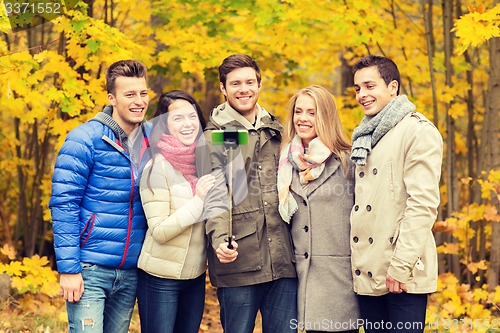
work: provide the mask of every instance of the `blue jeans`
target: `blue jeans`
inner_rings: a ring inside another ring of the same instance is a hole
[[[141,327],[141,333],[198,333],[204,311],[205,289],[205,273],[195,279],[183,280],[178,280],[155,277],[139,269],[138,298],[138,305]]]
[[[79,302],[73,303],[66,302],[66,306],[68,315],[69,333],[101,333],[105,332],[122,333],[127,333],[135,303],[137,286],[137,269],[128,270],[109,268],[93,264],[81,263],[82,269],[82,275],[84,283],[84,292]]]
[[[225,287],[217,289],[217,294],[220,305],[220,313],[221,323],[225,332],[232,333],[253,333],[257,313],[259,309],[262,317],[262,333],[280,333],[297,332],[292,328],[291,321],[297,318],[297,279],[282,278],[274,281],[254,285],[238,287]]]
[[[391,293],[381,296],[358,296],[360,310],[364,328],[366,333],[419,333],[424,332],[428,294],[413,294],[403,293],[399,294]]]

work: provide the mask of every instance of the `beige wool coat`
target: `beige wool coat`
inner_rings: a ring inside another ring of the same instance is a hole
[[[204,223],[202,218],[203,202],[198,196],[193,196],[191,186],[181,173],[177,170],[160,154],[156,154],[147,164],[142,175],[140,187],[141,198],[148,224],[148,228],[138,263],[138,267],[151,275],[162,278],[179,279],[193,279],[203,274],[206,270],[206,244]],[[149,190],[149,186],[153,186],[153,191]]]
[[[355,202],[351,215],[351,238],[352,266],[355,292],[362,295],[380,296],[389,292],[385,284],[387,274],[397,280],[406,284],[409,293],[431,293],[437,290],[437,254],[432,228],[437,216],[437,208],[440,202],[439,184],[442,159],[442,139],[436,127],[420,113],[410,113],[383,136],[368,156],[366,166],[356,166]]]
[[[291,192],[298,205],[298,209],[292,217],[292,235],[298,280],[298,321],[306,329],[329,331],[352,330],[356,328],[356,322],[359,317],[359,313],[357,301],[353,288],[353,283],[351,271],[350,239],[350,222],[349,218],[354,199],[353,163],[349,161],[349,172],[346,173],[339,159],[332,155],[326,163],[325,168],[319,178],[311,182],[305,188],[300,184],[298,172],[294,171],[291,187]]]

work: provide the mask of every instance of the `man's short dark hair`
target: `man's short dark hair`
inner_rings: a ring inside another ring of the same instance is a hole
[[[255,70],[258,84],[260,85],[261,81],[261,75],[259,66],[256,61],[247,55],[241,54],[233,54],[224,59],[222,63],[219,67],[219,78],[222,83],[225,88],[226,84],[227,75],[231,72],[237,69],[241,68],[250,67]]]
[[[115,82],[116,78],[121,76],[125,77],[129,77],[146,78],[147,73],[147,69],[141,62],[134,60],[121,60],[112,64],[108,69],[106,75],[106,88],[108,93],[113,94],[115,93]]]
[[[378,56],[374,55],[370,55],[362,58],[355,63],[352,69],[353,74],[360,70],[364,68],[371,67],[377,67],[380,74],[386,84],[387,85],[395,79],[398,83],[398,87],[397,94],[399,95],[401,83],[401,78],[399,70],[395,62],[390,59],[386,57]]]

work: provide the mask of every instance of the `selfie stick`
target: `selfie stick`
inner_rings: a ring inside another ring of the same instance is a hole
[[[233,237],[232,224],[232,196],[233,196],[232,192],[233,187],[232,184],[232,180],[233,158],[233,143],[228,143],[224,142],[228,146],[228,150],[229,172],[228,186],[229,200],[229,210],[228,231],[228,247],[229,249],[233,249],[232,241]]]
[[[229,204],[228,234],[228,248],[233,249],[232,241],[234,236],[233,235],[232,216],[233,194],[233,183],[232,185],[233,179],[232,180],[233,172],[233,149],[238,146],[238,132],[226,131],[226,135],[224,137],[224,144],[228,149],[228,159],[229,163],[228,168],[229,166],[228,174],[229,172],[228,182]]]
[[[228,187],[229,201],[229,206],[228,233],[228,237],[227,241],[229,250],[233,248],[232,242],[234,238],[233,233],[232,219],[233,219],[232,213],[233,203],[233,156],[234,149],[241,145],[248,144],[248,130],[239,130],[235,128],[231,127],[226,129],[216,130],[212,131],[212,142],[215,144],[223,144],[228,150],[228,155],[227,159],[228,163],[228,170],[229,178],[227,182]]]

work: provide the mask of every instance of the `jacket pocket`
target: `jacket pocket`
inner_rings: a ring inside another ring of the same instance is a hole
[[[401,203],[406,201],[404,193],[404,189],[402,185],[402,176],[397,173],[397,169],[394,166],[392,161],[389,161],[388,166],[388,170],[389,182],[388,180],[389,187],[389,191],[392,201],[397,203]]]
[[[80,248],[83,248],[89,239],[93,228],[95,223],[96,215],[94,212],[87,221],[81,233],[80,234]]]
[[[243,213],[239,214],[233,214],[233,233],[238,245],[238,256],[235,262],[223,264],[216,260],[215,263],[217,273],[221,275],[248,272],[257,271],[262,270],[263,262],[260,250],[259,238],[257,232],[257,228],[256,213]]]
[[[398,221],[392,235],[389,239],[389,244],[390,242],[393,250],[394,250],[396,246],[397,241],[399,237],[400,231],[401,221]]]

